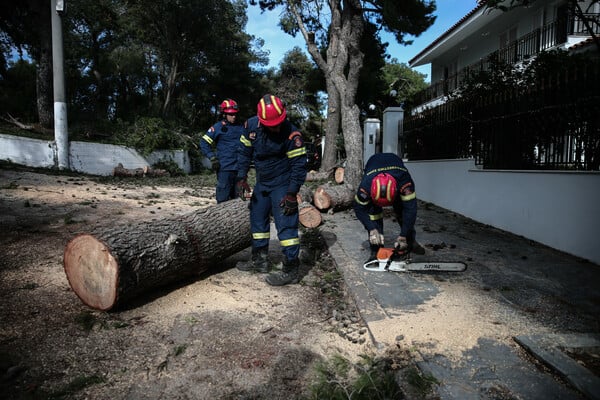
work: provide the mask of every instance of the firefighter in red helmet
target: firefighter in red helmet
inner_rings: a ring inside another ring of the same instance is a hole
[[[379,248],[384,246],[383,225],[383,207],[392,206],[401,229],[394,245],[397,248],[404,251],[411,251],[417,254],[424,254],[425,250],[416,242],[416,232],[414,228],[417,214],[417,203],[414,183],[402,160],[394,153],[377,153],[370,157],[365,166],[364,174],[354,200],[354,208],[356,216],[368,232],[371,254],[369,260],[374,259]]]
[[[238,180],[237,187],[240,198],[245,199],[245,193],[250,191],[246,178],[251,161],[255,162],[256,184],[252,193],[250,204],[250,217],[252,237],[252,254],[250,263],[237,264],[240,270],[269,273],[268,247],[270,236],[270,218],[273,217],[284,258],[282,270],[269,274],[265,279],[268,284],[278,286],[299,282],[299,258],[300,242],[298,232],[299,223],[297,194],[306,177],[306,151],[301,133],[287,118],[286,106],[281,99],[273,95],[269,94],[262,97],[257,105],[257,115],[249,119],[245,125],[246,130],[240,139],[242,144],[238,159]]]
[[[226,99],[221,103],[219,108],[223,119],[210,127],[200,140],[200,146],[203,153],[211,162],[212,169],[217,175],[216,197],[217,203],[220,203],[235,198],[235,179],[237,175],[237,155],[240,144],[239,140],[244,130],[243,126],[237,122],[238,105],[233,99]]]

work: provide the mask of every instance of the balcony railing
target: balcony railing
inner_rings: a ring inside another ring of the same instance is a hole
[[[568,36],[589,36],[589,32],[581,18],[577,16],[570,16],[567,21],[556,20],[523,36],[512,42],[507,46],[493,52],[484,57],[478,62],[470,65],[444,79],[434,83],[414,96],[413,101],[415,105],[421,105],[443,96],[448,95],[461,86],[468,76],[474,72],[491,70],[492,60],[500,60],[508,64],[515,64],[530,59],[541,52],[566,43]],[[596,35],[600,35],[600,14],[584,14],[585,18]]]

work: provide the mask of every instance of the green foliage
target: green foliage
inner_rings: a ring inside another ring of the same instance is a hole
[[[162,160],[154,164],[153,163],[153,168],[167,170],[165,171],[169,172],[170,176],[180,176],[185,175],[185,173],[174,160]]]
[[[427,374],[423,374],[415,367],[409,367],[403,374],[403,378],[406,379],[407,383],[422,396],[424,396],[428,393],[432,391],[433,387],[440,383],[437,379],[431,375]]]
[[[189,136],[182,132],[182,128],[177,127],[166,121],[160,118],[146,117],[139,117],[127,130],[118,132],[115,138],[116,143],[137,149],[142,155],[147,156],[153,151],[159,149],[169,150],[180,149],[188,149],[193,143],[193,139]]]
[[[35,120],[36,114],[36,78],[35,65],[23,59],[20,59],[15,62],[11,63],[5,73],[0,76],[0,109],[4,117],[8,114],[17,117],[22,120],[29,121]]]
[[[311,387],[310,399],[349,400],[402,399],[404,397],[396,381],[395,374],[386,359],[377,359],[363,354],[361,361],[354,364],[338,354],[327,361],[320,362],[315,368],[317,377],[316,381]]]

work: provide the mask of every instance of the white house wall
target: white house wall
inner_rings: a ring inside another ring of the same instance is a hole
[[[427,201],[477,221],[524,237],[562,251],[600,264],[600,248],[598,240],[600,234],[600,173],[590,172],[482,170],[475,167],[473,159],[465,160],[409,161],[406,164],[415,182],[418,199]]]
[[[537,1],[530,7],[519,7],[507,12],[503,12],[496,10],[480,10],[460,26],[437,46],[438,50],[433,50],[430,56],[425,57],[431,64],[431,82],[436,83],[444,78],[444,68],[456,65],[456,70],[451,70],[450,75],[468,66],[475,64],[491,53],[499,49],[500,35],[512,27],[516,27],[516,39],[528,34],[536,28],[552,21],[556,18],[556,7],[565,1]],[[426,61],[412,65],[415,66],[426,64]],[[545,14],[545,20],[541,19]],[[581,8],[585,10],[585,5]]]

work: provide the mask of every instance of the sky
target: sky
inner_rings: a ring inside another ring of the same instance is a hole
[[[384,33],[381,41],[389,43],[388,54],[400,62],[405,64],[423,49],[447,30],[476,6],[477,0],[436,0],[437,9],[434,13],[437,18],[431,27],[414,40],[413,44],[409,46],[402,46],[397,43],[392,35]],[[255,36],[263,38],[265,42],[263,49],[269,51],[270,67],[277,68],[282,60],[285,53],[296,45],[306,52],[306,46],[303,38],[299,34],[295,38],[286,34],[279,28],[278,24],[280,9],[269,12],[261,13],[258,6],[248,6],[248,21],[246,32]],[[415,68],[416,71],[427,75],[426,81],[430,81],[430,64]]]

